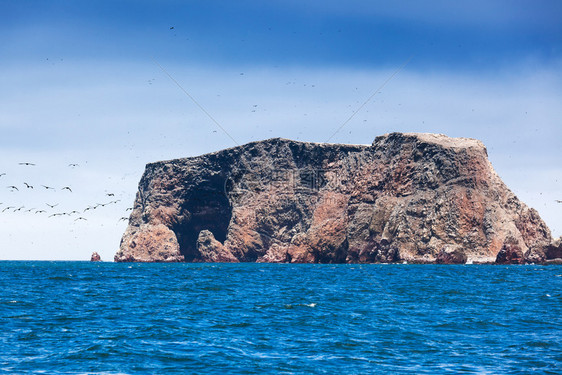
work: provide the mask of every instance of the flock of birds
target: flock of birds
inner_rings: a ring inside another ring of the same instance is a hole
[[[93,205],[89,205],[82,210],[74,210],[67,212],[53,212],[60,203],[44,203],[49,208],[27,208],[23,205],[19,207],[5,204],[0,201],[0,213],[12,212],[13,213],[19,212],[39,214],[46,214],[48,218],[68,216],[71,217],[75,217],[74,221],[87,221],[88,219],[83,216],[86,212],[111,205],[116,204],[122,200],[118,199],[115,199],[104,203],[97,203]],[[37,187],[25,181],[19,187],[15,185],[7,185],[6,188],[10,190],[11,193],[19,192],[21,187],[22,190],[32,190]],[[42,188],[46,190],[57,191],[56,187],[41,184],[38,189]],[[71,186],[63,186],[58,190],[73,193]],[[18,165],[23,166],[32,167],[37,165],[35,163],[27,162],[22,162]],[[115,193],[105,193],[105,197],[115,197]],[[128,221],[128,217],[123,216],[117,221]],[[75,163],[70,163],[67,167],[78,167],[79,165]],[[0,175],[0,179],[8,174],[3,171]],[[134,208],[130,207],[125,210],[130,211]]]

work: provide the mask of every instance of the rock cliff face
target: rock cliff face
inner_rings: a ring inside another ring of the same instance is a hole
[[[474,139],[446,137],[442,135],[393,133],[377,137],[371,146],[306,143],[282,139],[270,139],[195,157],[148,164],[140,183],[133,210],[115,261],[210,262],[294,262],[341,263],[361,262],[403,262],[442,263],[491,262],[514,263],[545,261],[551,239],[550,231],[534,209],[527,208],[504,184],[492,168],[484,144]]]

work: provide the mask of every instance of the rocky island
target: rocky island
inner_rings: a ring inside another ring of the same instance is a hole
[[[255,142],[205,155],[148,164],[142,177],[128,225],[114,260],[118,262],[251,262],[341,263],[407,262],[412,263],[540,263],[560,254],[560,244],[552,241],[551,233],[536,211],[518,200],[497,175],[488,159],[485,146],[478,140],[431,134],[393,133],[377,137],[371,145],[349,145],[300,142],[278,138]]]

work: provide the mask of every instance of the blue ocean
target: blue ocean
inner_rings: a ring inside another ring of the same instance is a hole
[[[201,373],[240,374],[357,374],[384,373],[427,374],[510,374],[529,373],[562,374],[562,266],[319,265],[307,264],[142,264],[75,262],[16,262],[0,261],[0,374],[178,374]]]

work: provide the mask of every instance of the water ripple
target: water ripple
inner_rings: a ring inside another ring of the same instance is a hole
[[[0,373],[99,374],[191,373],[274,374],[389,373],[431,374],[460,373],[489,374],[530,373],[558,373],[562,365],[561,304],[562,277],[559,266],[492,267],[488,266],[201,264],[127,264],[76,262],[0,262],[0,346]]]

